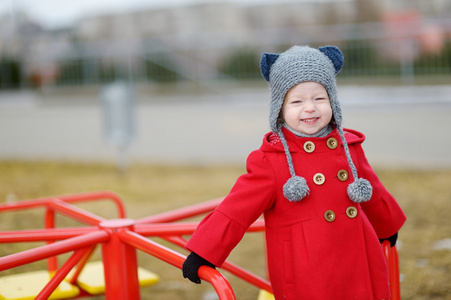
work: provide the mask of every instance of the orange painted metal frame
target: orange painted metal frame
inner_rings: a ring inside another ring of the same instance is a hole
[[[47,258],[48,270],[55,274],[35,299],[46,299],[68,275],[73,270],[69,282],[76,285],[77,278],[97,245],[101,244],[105,275],[105,298],[109,300],[130,299],[141,299],[137,271],[137,249],[155,257],[177,268],[181,269],[185,256],[148,238],[151,237],[160,237],[184,249],[187,241],[183,236],[192,234],[197,226],[198,222],[179,222],[183,220],[213,211],[223,198],[210,201],[136,220],[126,218],[125,208],[122,201],[116,194],[106,191],[94,192],[36,199],[0,204],[0,212],[39,208],[45,208],[44,229],[0,231],[0,243],[39,242],[46,242],[46,245],[6,256],[0,258],[0,272]],[[215,269],[204,266],[199,269],[199,277],[212,285],[221,300],[229,300],[236,299],[232,288],[223,275]],[[100,200],[112,201],[116,206],[118,213],[118,219],[107,220],[77,207],[73,204]],[[221,268],[261,289],[272,292],[270,282],[228,261]],[[383,243],[382,245],[389,264],[393,300],[400,300],[398,258],[395,246],[391,248]],[[55,228],[55,213],[63,214],[88,226],[73,228]],[[264,220],[258,220],[249,228],[248,232],[264,232]],[[74,252],[59,268],[57,258],[58,254]],[[90,295],[81,289],[79,297]]]

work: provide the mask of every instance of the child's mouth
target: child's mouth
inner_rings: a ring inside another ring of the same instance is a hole
[[[308,123],[312,123],[316,122],[319,118],[309,118],[307,119],[301,119],[302,122]]]

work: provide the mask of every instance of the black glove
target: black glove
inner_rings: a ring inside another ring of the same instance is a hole
[[[210,267],[215,268],[215,265],[214,265],[193,252],[188,255],[188,256],[183,265],[182,269],[184,278],[188,278],[191,281],[197,284],[201,284],[201,281],[198,275],[198,271],[201,266],[205,265]]]
[[[384,240],[388,240],[390,242],[390,246],[392,247],[396,245],[397,240],[398,236],[398,233],[395,233],[395,234],[388,238],[383,239],[379,239],[379,240],[381,244]]]

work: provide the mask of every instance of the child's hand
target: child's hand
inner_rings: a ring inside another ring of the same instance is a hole
[[[388,240],[390,242],[390,246],[392,247],[396,245],[397,240],[398,236],[398,233],[395,233],[394,235],[388,238],[383,239],[379,239],[379,240],[381,244],[384,240]]]
[[[211,263],[204,259],[195,253],[193,252],[188,255],[188,256],[183,265],[182,269],[184,278],[188,278],[191,281],[197,284],[198,284],[202,283],[198,275],[198,271],[201,266],[205,265],[214,268],[216,267]]]

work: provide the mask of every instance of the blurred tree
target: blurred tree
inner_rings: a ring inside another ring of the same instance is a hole
[[[259,64],[259,56],[256,51],[249,49],[239,49],[231,53],[230,57],[225,58],[224,62],[220,68],[221,72],[231,77],[238,79],[253,79],[261,77],[260,73]]]
[[[11,88],[19,88],[21,83],[21,64],[18,60],[9,58],[2,58],[0,61],[0,89]]]

